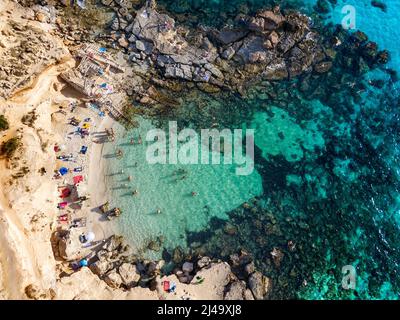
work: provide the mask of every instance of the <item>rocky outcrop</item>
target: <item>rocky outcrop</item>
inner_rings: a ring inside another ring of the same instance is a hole
[[[127,288],[131,288],[137,285],[140,279],[141,275],[136,266],[132,264],[127,263],[123,263],[118,269],[119,274],[121,277],[123,283]]]
[[[271,280],[268,278],[262,275],[260,272],[256,271],[250,275],[248,281],[248,285],[253,295],[256,300],[261,300],[265,299],[268,295],[270,291],[271,285]]]
[[[247,85],[248,80],[279,80],[293,78],[305,72],[312,72],[323,73],[328,72],[332,64],[330,57],[326,56],[318,34],[311,28],[310,17],[294,12],[284,15],[277,6],[271,10],[262,10],[254,16],[239,15],[236,19],[233,27],[219,30],[206,27],[200,27],[195,38],[188,41],[186,34],[192,31],[177,25],[174,19],[167,15],[157,12],[155,4],[151,5],[147,4],[137,12],[135,17],[122,31],[122,35],[116,43],[129,54],[129,58],[135,70],[143,70],[143,75],[151,69],[152,75],[162,81],[174,81],[195,82],[200,90],[211,93],[218,92],[222,89],[227,88],[240,91],[242,87]],[[155,99],[144,99],[146,88],[135,92],[142,97],[137,100],[150,102]],[[119,7],[114,4],[113,8],[118,12]]]
[[[238,280],[238,281],[233,282],[230,284],[228,289],[226,293],[225,292],[224,300],[244,300],[245,298],[246,287],[246,283]]]
[[[58,252],[59,256],[65,260],[70,262],[82,259],[90,253],[90,250],[84,247],[80,241],[79,238],[82,233],[79,229],[73,228],[68,231],[58,235],[59,239],[58,240]]]
[[[104,281],[112,288],[118,288],[122,285],[123,281],[123,280],[119,273],[115,270],[112,270],[106,274],[104,278]]]
[[[0,24],[0,54],[2,58],[0,61],[0,97],[7,98],[20,89],[26,87],[33,82],[34,78],[42,72],[46,68],[62,61],[68,57],[69,53],[60,41],[41,29],[33,26],[32,24],[25,22],[17,22],[11,19],[5,21]]]

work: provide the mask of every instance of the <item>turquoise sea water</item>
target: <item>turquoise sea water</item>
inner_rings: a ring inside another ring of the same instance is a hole
[[[139,250],[144,250],[150,242],[160,236],[164,237],[163,246],[171,249],[177,246],[187,247],[186,233],[205,229],[212,217],[227,219],[227,212],[239,206],[249,199],[262,193],[261,178],[256,171],[247,176],[236,176],[236,165],[216,165],[148,164],[146,160],[146,148],[153,143],[145,141],[146,133],[155,127],[150,120],[141,119],[139,129],[126,133],[121,127],[119,133],[121,137],[115,148],[123,149],[125,155],[123,159],[112,158],[108,162],[114,188],[115,204],[122,207],[124,214],[119,221],[120,231],[130,239],[133,246]],[[161,252],[146,250],[149,257],[159,258]],[[144,141],[142,145],[137,144],[140,135]],[[135,145],[131,145],[130,141],[132,137],[137,141]],[[135,190],[139,191],[136,196],[131,193]],[[111,154],[116,151],[112,149],[107,151]],[[198,194],[193,197],[192,192]],[[128,181],[130,175],[132,180]],[[156,212],[161,209],[161,213]]]
[[[139,118],[140,128],[127,132],[119,127],[117,145],[107,150],[108,172],[112,187],[114,205],[122,206],[124,214],[117,224],[120,230],[140,253],[152,258],[157,258],[177,246],[194,249],[199,247],[206,253],[225,258],[239,249],[246,249],[255,256],[257,266],[274,281],[274,298],[333,299],[398,299],[400,286],[399,263],[400,195],[400,157],[399,104],[398,83],[390,82],[388,75],[381,70],[375,70],[361,77],[348,75],[348,83],[355,82],[359,92],[343,84],[343,89],[333,89],[328,78],[319,84],[327,94],[308,96],[290,84],[258,86],[245,100],[235,97],[216,98],[201,94],[188,97],[181,108],[158,122],[143,118]],[[236,176],[234,165],[149,165],[145,160],[146,132],[155,126],[165,128],[166,120],[177,120],[180,127],[208,128],[215,123],[224,128],[251,128],[255,130],[256,167],[251,176]],[[356,7],[357,28],[363,31],[383,49],[388,49],[392,58],[387,67],[400,71],[400,50],[397,44],[400,37],[400,1],[386,1],[387,13],[371,6],[369,1],[342,0],[323,18],[325,23],[340,23],[342,18],[341,9],[346,3]],[[199,19],[206,22],[214,17],[232,16],[245,1],[165,1],[166,8],[177,13],[190,12],[191,8],[202,7]],[[357,271],[357,290],[344,290],[341,285],[343,265],[353,265]],[[315,0],[305,1],[284,1],[287,5],[312,14]],[[274,267],[269,252],[275,247],[281,248],[285,255],[279,268]],[[275,1],[255,1],[247,1],[248,7],[255,9]],[[368,80],[384,79],[386,83],[382,88],[368,86]],[[126,154],[121,161],[111,156],[119,147]],[[159,243],[162,250],[148,250],[150,241]],[[139,135],[144,139],[142,145],[128,143],[133,136],[136,142]],[[278,99],[267,99],[264,92],[277,92]],[[293,253],[287,246],[289,239],[297,244]],[[233,233],[227,232],[227,225],[237,230]],[[244,202],[251,203],[250,208],[243,207]],[[283,91],[285,99],[279,99]],[[138,195],[131,194],[137,188]],[[199,195],[192,197],[193,190]]]

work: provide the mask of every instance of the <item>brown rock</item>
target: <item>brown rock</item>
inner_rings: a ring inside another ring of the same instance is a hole
[[[257,300],[261,300],[265,299],[268,295],[271,289],[271,280],[263,275],[259,272],[257,271],[250,275],[250,276],[248,280],[248,285],[253,294],[254,298]]]
[[[123,263],[118,269],[119,274],[121,277],[123,284],[127,286],[129,288],[136,286],[139,281],[141,276],[140,273],[135,265],[127,263]]]
[[[119,38],[118,42],[121,47],[126,48],[129,46],[129,42],[127,41],[125,37],[120,37],[122,38]]]
[[[283,252],[277,248],[274,248],[273,251],[270,252],[271,255],[274,263],[277,268],[279,268],[282,260],[284,256]]]
[[[37,21],[44,23],[47,22],[48,18],[45,14],[41,12],[37,12],[35,17]]]
[[[245,293],[246,289],[246,284],[243,282],[238,280],[230,284],[229,288],[224,297],[224,300],[244,300]]]
[[[329,71],[332,67],[332,62],[330,61],[324,61],[319,63],[314,66],[314,70],[318,73],[325,73]]]
[[[218,87],[208,83],[197,83],[197,87],[201,90],[207,93],[216,93],[220,92],[221,89]]]
[[[104,278],[104,280],[110,287],[115,288],[119,288],[123,282],[123,281],[121,277],[117,272],[116,270],[111,270],[109,273],[108,272]]]

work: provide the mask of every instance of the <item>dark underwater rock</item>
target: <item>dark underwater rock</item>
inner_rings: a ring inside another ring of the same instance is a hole
[[[387,5],[384,3],[383,2],[374,0],[375,1],[371,1],[371,5],[382,10],[384,12],[388,11],[387,10]]]
[[[329,1],[327,0],[318,0],[316,5],[315,6],[315,10],[319,13],[326,14],[330,12],[330,8]]]

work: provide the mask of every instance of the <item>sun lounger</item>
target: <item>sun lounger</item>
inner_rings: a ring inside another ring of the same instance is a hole
[[[80,152],[81,154],[85,155],[88,149],[88,147],[86,146],[82,146]]]
[[[85,218],[77,218],[79,219],[74,219],[71,225],[71,227],[76,228],[81,228],[86,227],[87,223],[87,219]]]

